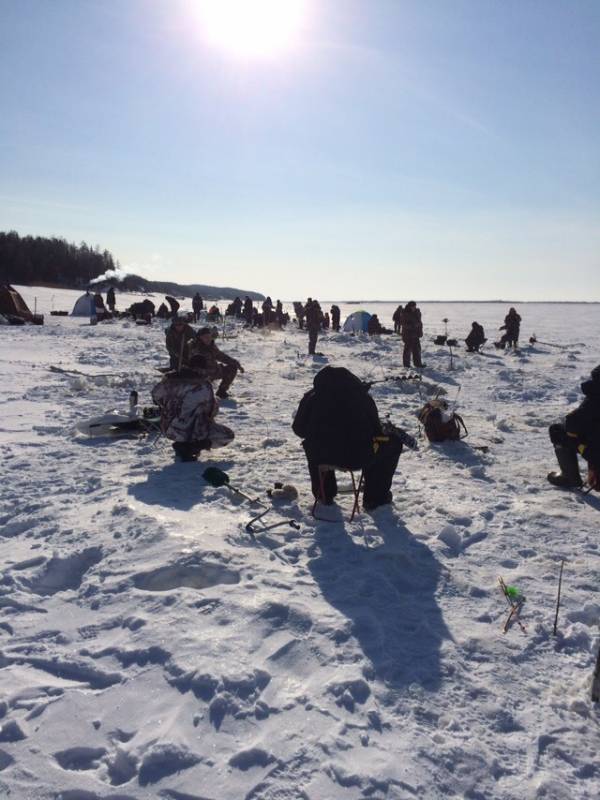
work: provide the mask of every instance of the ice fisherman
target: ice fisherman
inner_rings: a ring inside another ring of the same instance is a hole
[[[205,368],[210,381],[221,380],[216,393],[217,397],[224,399],[228,397],[228,390],[236,376],[238,372],[244,373],[244,369],[239,361],[223,352],[216,346],[211,328],[205,327],[198,330],[194,340],[191,344],[191,354],[199,354],[205,361]]]
[[[334,469],[323,470],[322,465],[344,469],[363,470],[364,480],[363,506],[367,511],[392,502],[391,483],[404,445],[415,447],[416,441],[401,429],[388,430],[380,421],[376,405],[368,392],[368,386],[346,368],[326,366],[315,376],[312,389],[302,397],[292,425],[295,434],[303,439],[302,443],[307,459],[313,496],[330,505],[338,492]]]
[[[333,304],[330,309],[331,321],[331,326],[333,331],[338,332],[340,329],[340,320],[341,312],[339,306]]]
[[[200,292],[196,292],[192,300],[192,306],[194,317],[194,322],[198,322],[200,318],[200,315],[204,307],[203,299],[199,293]]]
[[[420,310],[417,306],[415,301],[408,301],[400,316],[401,337],[404,343],[403,356],[403,366],[410,369],[412,356],[414,366],[419,367],[423,367],[420,340],[423,335],[423,329]]]
[[[516,349],[518,345],[518,341],[520,333],[521,316],[517,313],[515,308],[511,307],[504,320],[504,324],[498,330],[506,330],[499,342],[495,343],[495,346],[499,349],[505,349],[507,345]]]
[[[308,297],[305,307],[306,326],[308,333],[308,355],[316,355],[316,344],[318,339],[318,335],[322,325],[323,317],[321,307],[318,301]]]
[[[171,371],[153,388],[151,395],[154,403],[161,409],[161,429],[165,436],[173,441],[173,448],[178,459],[186,462],[196,460],[202,450],[225,446],[234,439],[233,430],[213,422],[218,410],[212,386],[207,377],[205,360],[200,356],[195,355],[190,358],[189,364],[178,371]]]
[[[550,472],[547,477],[548,481],[556,486],[564,488],[580,488],[582,484],[578,461],[578,454],[587,462],[588,472],[587,480],[590,488],[600,491],[600,364],[592,370],[590,379],[580,385],[584,398],[578,407],[567,415],[564,423],[552,424],[549,428],[549,435],[554,448],[561,472]]]
[[[188,364],[190,355],[190,346],[194,339],[195,335],[195,331],[186,321],[182,316],[174,316],[170,325],[166,331],[166,345],[170,360],[170,370],[176,370]]]
[[[467,347],[467,352],[479,352],[479,348],[486,342],[484,327],[474,320],[471,330],[465,340]]]

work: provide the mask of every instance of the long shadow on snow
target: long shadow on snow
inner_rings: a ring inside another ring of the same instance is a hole
[[[374,676],[396,689],[416,682],[431,692],[437,690],[441,682],[440,648],[444,638],[451,638],[435,598],[442,567],[427,546],[417,540],[392,512],[381,509],[374,517],[386,544],[380,548],[369,548],[358,544],[340,528],[321,523],[316,528],[315,541],[319,554],[308,562],[309,568],[325,599],[352,622],[350,635],[355,638],[372,665]]]
[[[203,471],[211,464],[200,462],[173,462],[161,468],[148,472],[146,481],[130,485],[127,492],[140,502],[150,505],[156,505],[186,511],[206,499],[206,491],[211,499],[215,490],[206,483],[202,477]],[[218,466],[222,469],[226,469],[232,466],[234,462],[219,462]],[[228,494],[227,488],[217,490]]]

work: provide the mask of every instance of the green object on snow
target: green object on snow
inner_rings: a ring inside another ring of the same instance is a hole
[[[520,596],[520,592],[519,589],[513,586],[507,585],[505,590],[508,597],[512,599],[516,599]]]

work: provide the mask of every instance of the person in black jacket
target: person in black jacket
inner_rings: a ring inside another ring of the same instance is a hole
[[[484,327],[475,321],[472,324],[472,328],[465,340],[468,352],[479,352],[479,348],[486,342]]]
[[[515,308],[511,307],[504,321],[504,325],[499,328],[499,330],[505,330],[505,332],[498,343],[494,345],[499,349],[505,349],[508,344],[509,349],[512,346],[515,350],[518,346],[518,342],[520,331],[521,316],[517,313]]]
[[[368,393],[368,386],[346,368],[326,366],[314,378],[313,389],[305,394],[299,404],[292,427],[295,433],[304,440],[302,444],[306,454],[313,496],[330,505],[337,492],[335,471],[327,471],[321,488],[319,465],[330,465],[345,469],[364,470],[364,493],[363,506],[367,511],[391,502],[391,483],[404,444],[415,447],[414,439],[398,429],[386,434],[380,421],[375,403]]]
[[[579,469],[578,453],[584,458],[588,466],[588,483],[592,489],[600,490],[600,364],[591,371],[591,379],[581,384],[581,390],[585,396],[580,406],[566,416],[564,424],[554,424],[549,427],[549,435],[554,447],[561,472],[550,472],[547,477],[548,481],[554,485],[564,488],[575,488],[583,486]]]
[[[330,309],[331,319],[331,326],[333,331],[338,332],[340,329],[340,316],[341,314],[339,306],[333,304]]]

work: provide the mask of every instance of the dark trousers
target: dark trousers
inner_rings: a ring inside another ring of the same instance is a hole
[[[398,436],[391,435],[386,442],[380,443],[378,450],[367,463],[362,466],[364,477],[364,504],[373,507],[387,502],[393,478],[403,446]],[[330,503],[337,494],[337,484],[334,470],[325,473],[323,484],[324,496],[321,498],[321,491],[319,469],[319,464],[328,464],[341,467],[346,465],[336,463],[334,458],[328,458],[316,443],[305,440],[303,444],[307,458],[313,496],[322,500],[326,503]],[[362,467],[354,465],[353,469],[359,471]]]
[[[308,330],[309,338],[308,353],[314,355],[317,342],[318,338],[319,328],[309,328]]]
[[[218,364],[218,369],[211,376],[211,380],[216,380],[220,379],[220,383],[217,390],[217,393],[221,393],[226,392],[231,385],[237,374],[238,370],[237,366],[229,364]]]
[[[411,356],[413,361],[414,366],[420,367],[422,366],[421,355],[421,348],[419,338],[414,339],[409,339],[404,341],[403,360],[403,366],[408,369],[411,365]]]
[[[500,338],[500,345],[501,349],[505,349],[508,344],[509,349],[511,347],[517,348],[518,344],[518,336],[516,337],[512,334],[510,335],[506,333]]]

